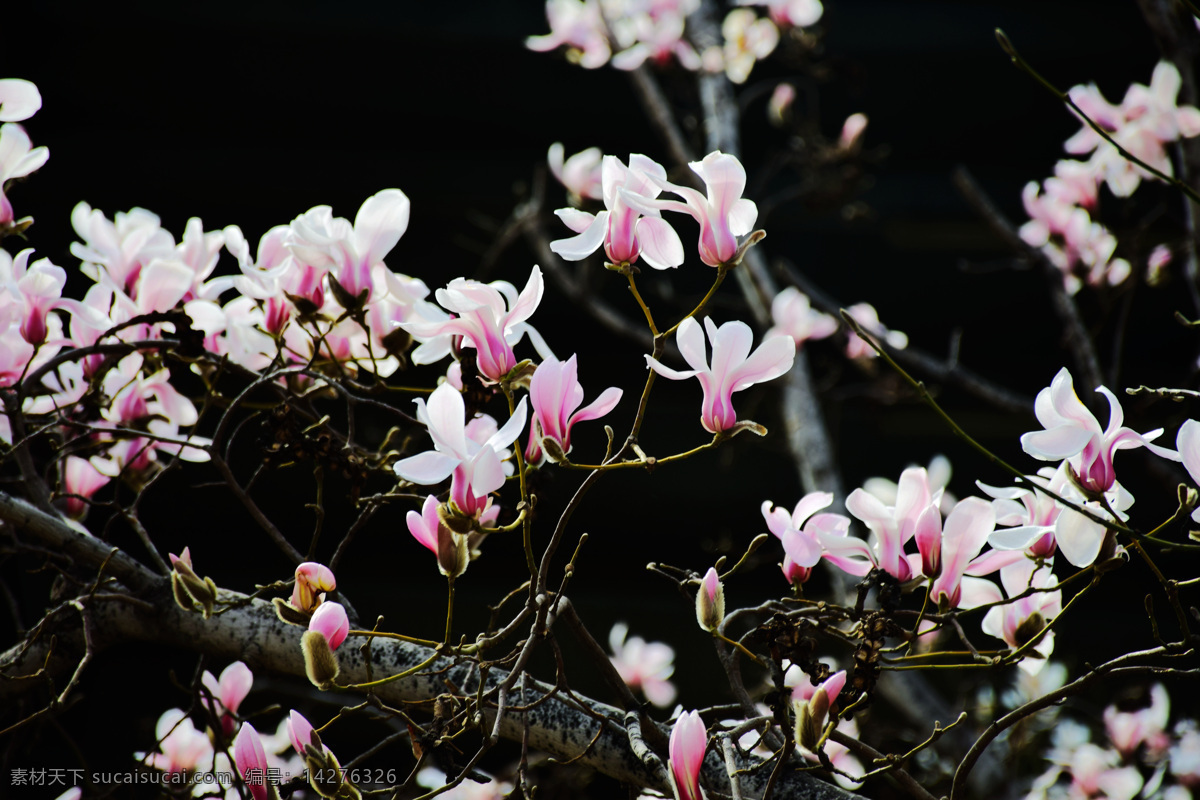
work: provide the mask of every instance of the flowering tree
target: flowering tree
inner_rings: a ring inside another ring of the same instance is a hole
[[[146,209],[73,208],[69,266],[41,242],[14,179],[32,177],[50,158],[24,127],[42,108],[33,82],[0,79],[0,536],[23,574],[8,595],[18,630],[0,657],[10,781],[104,797],[139,783],[148,793],[187,797],[674,796],[680,799],[1030,796],[1186,799],[1200,782],[1200,738],[1192,698],[1199,669],[1195,521],[1200,521],[1200,423],[1163,401],[1126,424],[1119,356],[1102,358],[1094,331],[1112,324],[1119,345],[1133,316],[1132,286],[1174,280],[1199,299],[1190,141],[1200,133],[1184,42],[1198,31],[1184,8],[1145,7],[1165,57],[1117,106],[1095,84],[1062,91],[997,31],[1001,51],[1081,121],[1042,184],[1029,183],[1021,197],[1030,220],[1010,224],[965,170],[957,177],[962,193],[1024,262],[1044,273],[1064,343],[1059,369],[1041,378],[1036,398],[1020,397],[999,364],[971,369],[927,354],[883,321],[868,297],[844,308],[806,272],[771,262],[740,132],[751,120],[735,89],[773,63],[794,77],[761,79],[770,92],[766,118],[789,134],[784,157],[803,179],[796,193],[857,208],[855,181],[872,155],[867,117],[861,112],[822,132],[814,109],[799,109],[796,87],[823,74],[821,3],[552,0],[545,5],[550,30],[525,44],[538,54],[629,72],[667,156],[611,153],[602,144],[575,153],[548,143],[547,168],[562,188],[540,179],[503,237],[524,237],[540,263],[512,265],[513,282],[443,274],[405,257],[422,201],[400,188],[375,188],[350,210],[319,204],[261,232],[257,248],[238,225],[212,230],[191,217],[179,234]],[[958,470],[976,478],[952,489],[946,458],[846,490],[826,413],[836,408],[837,376],[822,377],[808,355],[835,362],[896,403],[913,400],[964,443]],[[78,702],[107,663],[143,676],[164,668],[126,653],[186,652],[191,675],[175,673],[171,698],[128,701],[128,713],[144,720],[145,738],[122,744],[127,760],[91,764],[85,743],[69,766],[18,762]],[[626,573],[606,587],[641,597],[652,583],[678,591],[672,642],[647,641],[648,619],[613,624],[572,597],[599,559],[592,540],[619,537],[622,550],[650,568],[639,580]],[[665,480],[687,484],[663,518],[679,528],[703,528],[705,503],[735,505],[747,494],[740,539],[709,552],[655,545],[643,529]],[[919,376],[1022,420],[1004,448],[982,444]],[[784,451],[797,476],[786,497],[766,497],[750,471],[712,475],[719,460],[748,464]],[[1102,212],[1157,190],[1168,221],[1131,227],[1130,236]],[[1065,657],[1057,644],[1114,604],[1140,616],[1115,618],[1108,639]],[[674,116],[660,76],[692,85],[702,128],[690,133]],[[603,485],[625,480],[619,531],[592,528]],[[1129,389],[1144,398],[1193,402],[1190,389]],[[541,323],[551,305],[578,307],[567,328]],[[606,332],[606,360],[584,346],[583,325]],[[1184,326],[1200,315],[1200,299],[1177,311]],[[167,499],[183,537],[155,509]],[[371,590],[380,574],[399,607]],[[234,509],[203,500],[205,490],[233,499]]]

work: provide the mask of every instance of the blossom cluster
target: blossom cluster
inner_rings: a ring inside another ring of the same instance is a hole
[[[1031,219],[1020,228],[1020,235],[1028,244],[1040,248],[1063,273],[1068,292],[1076,293],[1084,283],[1093,286],[1117,286],[1131,274],[1132,267],[1126,259],[1114,257],[1117,243],[1113,233],[1096,219],[1100,198],[1099,186],[1104,185],[1117,197],[1129,197],[1143,180],[1155,177],[1125,157],[1116,146],[1167,176],[1174,174],[1166,146],[1180,139],[1200,135],[1200,109],[1176,105],[1182,79],[1176,66],[1163,60],[1155,68],[1149,85],[1132,84],[1120,105],[1111,104],[1094,84],[1074,87],[1067,93],[1077,108],[1112,138],[1109,142],[1087,123],[1064,144],[1067,152],[1077,156],[1091,156],[1085,161],[1069,159],[1057,162],[1052,178],[1027,184],[1022,195],[1025,208]],[[1160,251],[1155,258],[1160,263],[1164,256]]]
[[[1148,688],[1145,704],[1130,708],[1111,705],[1103,711],[1104,743],[1093,742],[1088,727],[1068,719],[1060,721],[1053,730],[1051,747],[1045,756],[1051,766],[1034,781],[1025,800],[1084,800],[1097,797],[1130,800],[1135,797],[1161,797],[1165,800],[1190,800],[1196,787],[1200,785],[1200,730],[1195,719],[1179,718],[1171,725],[1171,704],[1166,688],[1159,683]]]
[[[988,498],[970,497],[946,504],[943,480],[932,480],[924,467],[906,469],[896,486],[880,497],[876,484],[854,490],[844,502],[848,513],[871,532],[866,541],[850,534],[852,518],[822,510],[833,503],[833,494],[817,492],[802,497],[791,513],[767,500],[761,510],[769,530],[783,545],[782,573],[791,584],[802,585],[822,559],[852,575],[863,576],[874,570],[885,572],[902,586],[927,585],[930,604],[942,610],[990,606],[982,621],[982,630],[1015,650],[1031,644],[1039,657],[1022,659],[1021,667],[1035,673],[1053,649],[1053,631],[1043,630],[1062,611],[1062,598],[1053,569],[1057,551],[1075,567],[1087,567],[1102,557],[1111,527],[1123,524],[1134,498],[1117,482],[1113,457],[1121,449],[1143,448],[1160,457],[1183,462],[1195,481],[1200,484],[1200,421],[1190,420],[1180,428],[1176,451],[1153,443],[1163,430],[1139,433],[1123,425],[1124,415],[1117,398],[1103,386],[1097,390],[1109,401],[1110,419],[1104,428],[1075,394],[1070,373],[1064,368],[1037,397],[1036,414],[1045,429],[1025,434],[1020,440],[1027,454],[1041,460],[1059,462],[1059,467],[1026,477],[1026,486],[996,487],[978,484]],[[1000,585],[983,577],[999,571]]]
[[[590,70],[609,64],[620,70],[634,70],[648,63],[660,68],[674,63],[689,71],[724,72],[733,83],[746,82],[756,62],[772,54],[780,40],[780,28],[813,26],[821,17],[824,10],[820,0],[739,0],[722,22],[722,44],[713,44],[699,52],[687,36],[687,18],[700,7],[699,0],[546,0],[546,14],[551,31],[547,34],[527,37],[526,47],[544,53],[565,46],[568,59]],[[766,6],[769,17],[760,17],[748,6]]]

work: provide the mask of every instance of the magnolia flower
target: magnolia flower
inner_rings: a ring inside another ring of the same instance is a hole
[[[669,761],[671,773],[679,800],[702,800],[703,796],[699,786],[699,778],[703,765],[704,755],[707,745],[707,730],[698,712],[692,711],[682,713],[673,726],[669,741]]]
[[[658,66],[667,65],[672,55],[684,69],[695,71],[701,68],[701,58],[684,36],[686,15],[679,8],[656,15],[649,13],[637,13],[623,21],[630,29],[636,41],[631,47],[614,55],[612,59],[612,67],[623,70],[635,70],[648,59]]]
[[[207,735],[196,729],[185,711],[178,709],[170,709],[161,715],[156,725],[155,733],[161,753],[135,753],[135,757],[149,766],[171,774],[193,771],[212,758],[214,748]]]
[[[315,562],[302,562],[295,570],[295,580],[290,605],[302,611],[313,611],[323,600],[323,592],[335,591],[336,587],[336,579],[331,570],[325,565]]]
[[[1023,559],[1001,569],[1000,576],[1007,598],[1017,597],[1031,588],[1037,590],[1028,596],[1012,602],[989,609],[982,622],[982,630],[989,635],[1003,640],[1014,650],[1027,643],[1042,631],[1046,624],[1061,613],[1061,591],[1056,589],[1057,581],[1049,565],[1040,568],[1031,560]],[[1036,653],[1027,655],[1018,665],[1027,672],[1034,673],[1040,671],[1053,651],[1054,637],[1052,630],[1047,632],[1033,648]],[[989,581],[979,580],[971,585],[970,607],[998,602],[1004,599],[999,588]]]
[[[556,142],[548,150],[548,163],[552,174],[569,192],[576,204],[583,198],[599,200],[603,197],[601,160],[603,155],[599,147],[589,148],[564,159],[565,149],[562,143]]]
[[[10,180],[26,176],[41,167],[48,160],[49,154],[47,147],[33,148],[31,141],[23,128],[16,123],[6,123],[0,127],[0,225],[6,225],[15,221],[14,211],[4,192],[4,185]]]
[[[89,460],[75,456],[67,456],[63,466],[63,495],[73,495],[65,497],[66,510],[73,518],[81,520],[87,515],[88,501],[96,492],[110,481],[110,477],[100,472]]]
[[[565,44],[571,48],[567,56],[589,70],[606,64],[611,54],[599,0],[546,0],[546,13],[551,30],[550,34],[527,37],[525,44],[529,49],[540,52],[546,52]]]
[[[29,118],[41,108],[42,98],[35,84],[23,79],[12,78],[0,80],[0,122],[19,122]]]
[[[790,516],[783,508],[773,507],[771,501],[763,501],[761,512],[771,533],[781,540],[785,553],[781,567],[785,577],[790,583],[805,583],[823,553],[820,537],[822,533],[833,536],[845,536],[851,521],[843,515],[830,513],[815,513],[832,504],[834,498],[831,492],[814,492],[808,494],[799,501]]]
[[[699,254],[702,261],[709,266],[729,266],[731,260],[740,253],[737,237],[751,232],[757,219],[757,206],[751,201],[741,197],[746,181],[745,169],[737,158],[715,150],[699,162],[692,162],[688,165],[699,175],[706,185],[706,195],[689,187],[679,186],[653,176],[651,180],[660,188],[683,197],[685,202],[640,197],[628,193],[624,195],[631,205],[645,213],[654,209],[674,211],[689,214],[700,224]]]
[[[895,502],[889,505],[862,489],[856,489],[846,498],[845,506],[851,514],[865,523],[872,532],[872,545],[854,537],[819,536],[828,560],[852,575],[865,575],[876,566],[902,582],[907,581],[921,569],[921,557],[905,555],[905,545],[919,530],[932,527],[940,534],[940,516],[935,495],[931,488],[928,475],[924,468],[912,467],[903,472],[899,481]]]
[[[1021,436],[1021,444],[1026,453],[1041,460],[1052,461],[1067,459],[1080,484],[1086,491],[1102,494],[1110,490],[1116,482],[1113,459],[1117,450],[1144,447],[1159,456],[1177,461],[1181,458],[1176,451],[1151,444],[1162,432],[1162,428],[1142,434],[1122,426],[1123,411],[1117,398],[1104,386],[1095,390],[1104,395],[1110,405],[1110,420],[1107,428],[1102,430],[1096,418],[1076,396],[1071,373],[1064,367],[1055,377],[1050,386],[1040,391],[1035,402],[1035,414],[1046,430],[1027,433]]]
[[[322,603],[313,614],[310,620],[308,630],[317,632],[323,635],[327,642],[331,651],[336,650],[347,637],[349,629],[349,620],[344,607],[339,603],[328,601]]]
[[[670,679],[674,672],[674,651],[670,646],[660,642],[648,642],[637,636],[627,638],[628,626],[621,621],[612,626],[609,636],[609,644],[613,654],[609,659],[624,681],[631,689],[641,689],[650,703],[661,708],[667,708],[675,701],[676,690]]]
[[[206,670],[201,677],[201,682],[206,689],[213,703],[207,704],[212,715],[219,720],[225,735],[230,736],[237,727],[236,712],[252,687],[253,675],[250,669],[241,661],[230,663],[222,673],[219,680]]]
[[[398,477],[422,485],[434,485],[452,476],[451,501],[463,513],[477,518],[486,511],[491,502],[489,495],[503,486],[505,475],[499,452],[514,442],[525,425],[527,412],[523,397],[514,416],[482,445],[466,436],[465,405],[461,394],[448,384],[442,384],[431,394],[427,405],[423,398],[415,399],[418,419],[427,427],[435,449],[401,460],[393,466]]]
[[[676,233],[650,202],[656,199],[665,183],[666,173],[665,168],[642,154],[631,154],[628,168],[614,156],[604,156],[602,164],[602,193],[606,210],[594,215],[574,208],[558,209],[555,213],[577,236],[551,242],[551,249],[566,260],[577,261],[587,257],[602,245],[610,262],[617,265],[634,263],[641,257],[654,269],[666,269],[680,265],[684,259],[683,247]]]
[[[798,349],[805,341],[825,338],[831,335],[837,330],[839,320],[812,308],[809,298],[794,287],[789,286],[779,292],[773,300],[771,306],[771,314],[774,325],[763,337],[768,338],[779,335],[788,335],[793,339]]]
[[[1168,749],[1170,738],[1166,732],[1170,714],[1170,704],[1166,689],[1160,684],[1155,684],[1149,689],[1150,705],[1130,711],[1122,711],[1112,704],[1104,710],[1103,717],[1109,740],[1126,759],[1131,758],[1144,743],[1149,761],[1157,761]]]
[[[622,397],[622,390],[615,387],[606,388],[595,401],[580,410],[585,393],[577,378],[576,355],[573,354],[565,363],[548,358],[538,366],[530,382],[529,395],[534,414],[531,423],[529,446],[531,462],[537,461],[547,442],[551,442],[550,459],[556,461],[571,451],[570,432],[576,422],[598,419],[611,411]]]
[[[408,227],[411,203],[400,189],[386,189],[367,199],[360,208],[352,227],[346,219],[332,217],[332,209],[327,206],[319,206],[296,218],[291,224],[292,234],[285,244],[303,263],[328,270],[344,292],[338,299],[344,306],[365,293],[369,299],[373,286],[370,273],[395,246]]]
[[[818,743],[827,718],[830,707],[835,703],[848,678],[844,669],[830,675],[821,684],[813,687],[810,680],[802,682],[793,688],[792,698],[793,710],[795,714],[796,741],[807,750],[813,750]]]
[[[700,325],[690,316],[680,324],[676,336],[678,348],[692,370],[677,371],[664,366],[650,355],[645,356],[648,366],[661,376],[674,380],[683,380],[697,376],[703,389],[701,423],[706,430],[715,434],[728,430],[738,422],[732,404],[732,394],[783,375],[791,368],[795,357],[795,345],[787,336],[777,336],[766,340],[751,354],[752,333],[748,325],[739,321],[730,321],[719,327],[706,317],[703,324],[713,351],[710,366]]]
[[[240,775],[254,800],[267,800],[270,795],[266,777],[268,766],[266,754],[260,736],[249,722],[243,723],[234,742],[233,752],[235,764]]]
[[[477,281],[457,278],[435,293],[440,305],[457,316],[442,320],[431,320],[424,317],[399,323],[399,327],[416,337],[430,339],[448,334],[462,336],[464,346],[475,348],[477,365],[481,376],[489,382],[499,383],[517,364],[512,345],[533,329],[524,323],[537,308],[544,290],[540,268],[535,265],[524,289],[517,295],[515,288],[506,282],[484,284]]]
[[[724,47],[721,54],[725,72],[730,81],[737,84],[744,83],[748,78],[756,62],[765,58],[773,52],[779,41],[779,30],[769,19],[759,19],[751,9],[739,8],[729,12],[722,24]],[[716,57],[710,57],[715,66]]]
[[[858,303],[845,310],[864,330],[894,349],[904,349],[908,343],[907,335],[898,331],[890,330],[883,326],[874,307],[866,303]],[[850,330],[846,345],[846,354],[848,358],[874,358],[877,354],[869,344]]]
[[[994,548],[1006,550],[1023,550],[1032,558],[1050,558],[1056,550],[1055,527],[1063,507],[1055,499],[1040,491],[1018,487],[992,487],[977,481],[977,486],[992,498],[998,524],[1009,527],[998,529],[989,535],[988,542]],[[1045,487],[1060,495],[1068,493],[1070,484],[1064,461],[1058,469],[1044,468],[1036,475],[1028,475],[1026,479]]]
[[[175,244],[172,235],[161,228],[159,217],[145,209],[135,208],[127,212],[115,214],[113,221],[109,221],[100,210],[92,209],[86,202],[80,202],[73,210],[71,216],[72,227],[84,242],[71,243],[71,253],[82,261],[81,272],[99,283],[102,275],[107,274],[113,284],[126,292],[132,291],[144,266],[157,257],[168,258],[173,251]]]

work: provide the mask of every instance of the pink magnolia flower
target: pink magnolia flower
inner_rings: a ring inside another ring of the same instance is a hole
[[[566,260],[577,261],[587,257],[602,245],[610,262],[617,265],[634,263],[641,257],[654,269],[665,269],[678,266],[684,259],[683,247],[676,233],[650,202],[657,198],[665,182],[666,174],[665,168],[642,154],[631,154],[628,168],[614,156],[604,156],[601,167],[603,196],[606,209],[594,215],[574,208],[558,209],[555,213],[577,236],[551,242],[551,249]]]
[[[539,460],[546,440],[553,441],[556,454],[551,455],[551,460],[557,460],[557,454],[568,454],[571,449],[570,435],[573,425],[578,422],[597,419],[609,413],[619,401],[623,391],[615,387],[606,388],[597,399],[583,408],[578,408],[584,399],[584,391],[577,378],[577,356],[573,354],[565,363],[549,358],[538,366],[530,383],[529,394],[533,413],[528,451],[537,450],[529,456],[531,462]]]
[[[686,16],[683,12],[676,10],[672,13],[652,14],[647,12],[637,13],[623,20],[636,40],[632,46],[614,55],[612,59],[612,67],[623,70],[635,70],[649,59],[657,66],[666,66],[673,55],[683,69],[695,71],[701,68],[701,58],[684,36]]]
[[[344,303],[366,291],[369,299],[373,286],[371,278],[372,268],[382,263],[384,258],[395,246],[408,227],[411,203],[400,189],[386,189],[367,199],[360,208],[352,227],[346,219],[332,217],[332,208],[321,205],[296,218],[291,224],[292,234],[285,243],[301,262],[329,272],[350,297],[338,301]]]
[[[15,216],[10,202],[4,192],[4,185],[10,180],[26,176],[41,167],[48,160],[49,154],[47,147],[32,148],[32,143],[25,131],[19,124],[7,123],[0,127],[0,226],[14,222]]]
[[[609,644],[613,654],[610,660],[626,684],[633,689],[641,689],[650,703],[661,708],[669,708],[675,699],[676,690],[670,679],[674,672],[674,651],[670,646],[660,642],[648,642],[637,636],[627,638],[628,626],[624,623],[615,623],[609,634]]]
[[[748,78],[756,62],[765,58],[773,52],[779,41],[779,30],[771,20],[758,18],[751,9],[739,8],[729,12],[721,24],[724,46],[720,53],[724,71],[731,82],[738,84],[744,83]],[[709,57],[715,67],[716,55]]]
[[[331,650],[336,650],[347,637],[349,629],[349,620],[344,607],[339,603],[328,601],[322,603],[317,609],[310,620],[308,629],[322,634],[327,641]]]
[[[551,32],[545,35],[528,37],[525,43],[529,49],[540,52],[552,51],[561,45],[567,45],[571,48],[568,57],[576,59],[581,66],[588,69],[598,68],[608,62],[611,53],[599,0],[546,0],[546,12]]]
[[[926,470],[920,467],[911,467],[902,473],[898,486],[895,503],[888,505],[863,489],[855,489],[846,500],[846,509],[872,531],[872,545],[854,537],[820,537],[828,559],[842,569],[854,575],[865,575],[874,567],[884,570],[901,582],[909,580],[921,569],[922,557],[905,554],[905,547],[921,527],[924,531],[932,527],[940,535],[940,516],[935,495],[931,488]]]
[[[476,360],[481,376],[492,383],[500,382],[517,364],[512,345],[533,328],[524,323],[536,309],[542,297],[543,283],[540,269],[535,264],[525,288],[517,295],[514,286],[505,282],[487,284],[460,278],[453,279],[445,289],[439,289],[435,294],[441,306],[455,315],[447,320],[414,319],[399,323],[399,327],[415,336],[429,339],[447,334],[463,337],[463,345],[476,348]]]
[[[213,747],[207,735],[195,728],[191,720],[182,709],[169,709],[160,716],[155,731],[161,753],[135,753],[135,757],[152,767],[171,774],[194,771],[212,759]]]
[[[552,174],[566,188],[576,204],[583,198],[599,200],[603,197],[601,162],[603,154],[599,147],[590,147],[565,159],[565,149],[562,143],[556,142],[548,150],[548,164]]]
[[[982,630],[989,635],[1004,640],[1012,649],[1017,649],[1043,630],[1046,624],[1061,613],[1061,591],[1056,589],[1057,582],[1050,565],[1038,568],[1034,561],[1023,559],[1001,569],[1000,575],[1004,593],[993,582],[982,580],[974,581],[970,587],[970,600],[963,605],[973,607],[1019,596],[1031,588],[1040,590],[1018,600],[989,609],[982,622]],[[1027,655],[1018,665],[1027,672],[1034,673],[1040,671],[1053,651],[1054,635],[1052,630],[1046,633],[1034,648],[1037,655]]]
[[[989,534],[988,543],[995,548],[1005,550],[1022,550],[1032,558],[1049,558],[1056,552],[1055,528],[1063,507],[1050,496],[1035,490],[1018,487],[994,487],[976,482],[980,489],[992,497],[998,525],[1006,526]],[[1061,495],[1068,493],[1070,484],[1064,461],[1057,469],[1043,468],[1038,474],[1025,477]]]
[[[834,333],[838,327],[838,322],[834,317],[812,309],[809,298],[794,287],[789,286],[779,292],[771,303],[771,314],[774,325],[763,337],[768,338],[779,335],[787,335],[791,337],[798,348],[806,341],[826,338]]]
[[[704,328],[713,350],[710,367],[700,323],[689,317],[680,324],[676,336],[680,352],[692,369],[685,371],[677,371],[664,366],[650,355],[646,356],[648,366],[661,376],[674,380],[683,380],[693,377],[699,378],[703,391],[701,422],[705,429],[714,434],[731,429],[737,422],[736,413],[732,405],[732,394],[783,375],[791,368],[795,357],[795,345],[789,337],[779,336],[767,339],[751,354],[752,333],[748,325],[739,321],[730,321],[719,327],[709,318],[704,319]]]
[[[113,221],[109,221],[101,211],[93,209],[84,201],[75,206],[71,215],[72,226],[83,242],[72,243],[70,252],[82,261],[81,272],[99,283],[106,272],[114,285],[126,292],[132,292],[143,267],[157,257],[168,258],[173,251],[175,244],[172,235],[161,228],[159,217],[145,209],[135,208],[127,212],[115,214]]]
[[[751,201],[741,197],[746,181],[745,169],[737,158],[715,150],[699,162],[692,162],[688,165],[699,175],[706,185],[707,195],[689,187],[678,186],[652,175],[651,180],[660,188],[683,197],[685,202],[648,198],[625,194],[626,199],[639,210],[656,209],[675,211],[691,215],[700,224],[699,255],[704,264],[716,267],[726,265],[739,251],[738,237],[751,232],[757,219],[757,206]]]
[[[673,726],[669,741],[669,760],[672,777],[680,800],[702,800],[703,796],[700,789],[699,780],[707,744],[707,730],[698,712],[692,711],[682,713]]]
[[[908,343],[908,336],[901,332],[887,329],[881,322],[874,307],[866,303],[858,303],[845,310],[862,328],[877,339],[881,339],[892,349],[904,349]],[[846,345],[846,354],[848,358],[874,358],[877,354],[870,345],[850,330]]]
[[[956,608],[961,605],[964,576],[989,574],[1007,564],[1026,560],[1023,553],[1016,551],[995,550],[979,555],[995,525],[995,510],[990,502],[976,497],[969,497],[956,504],[938,533],[936,540],[923,545],[922,538],[926,532],[921,530],[930,518],[926,513],[919,522],[916,535],[921,551],[924,575],[934,579],[928,594],[940,609]],[[937,555],[932,559],[934,572],[930,572],[930,550],[936,550]]]
[[[527,415],[525,397],[521,400],[513,417],[484,443],[475,442],[466,435],[465,405],[461,394],[448,384],[442,384],[430,396],[428,405],[422,397],[415,400],[418,419],[427,427],[435,449],[401,460],[394,465],[394,470],[399,477],[420,485],[434,485],[452,476],[451,501],[463,513],[477,518],[487,510],[491,503],[490,493],[499,489],[504,484],[505,474],[499,452],[514,442],[524,427]]]
[[[29,118],[41,108],[42,98],[35,84],[23,79],[12,78],[0,80],[0,122],[19,122]]]
[[[785,553],[781,568],[786,579],[791,583],[804,583],[809,579],[813,568],[820,559],[823,553],[820,537],[822,533],[831,536],[845,536],[850,524],[850,519],[840,514],[826,513],[815,513],[832,504],[834,498],[831,492],[814,492],[806,495],[796,504],[791,516],[781,507],[772,507],[771,501],[763,501],[761,512],[771,533],[781,540]]]
[[[1116,481],[1113,459],[1117,450],[1144,447],[1161,457],[1179,461],[1178,452],[1150,443],[1163,432],[1159,429],[1142,434],[1122,426],[1123,411],[1117,398],[1104,386],[1095,390],[1104,395],[1110,405],[1110,419],[1107,428],[1102,430],[1096,418],[1078,398],[1074,391],[1072,375],[1064,367],[1055,377],[1050,386],[1040,391],[1035,402],[1035,414],[1046,430],[1027,433],[1021,436],[1022,449],[1031,456],[1045,461],[1068,460],[1082,487],[1091,492],[1102,494],[1112,489]]]
[[[88,506],[87,500],[97,491],[110,481],[110,477],[100,472],[89,460],[74,456],[67,456],[63,466],[63,493],[70,496],[65,498],[66,510],[74,519],[81,519],[87,514]]]
[[[316,562],[303,562],[295,569],[295,581],[291,598],[291,606],[304,611],[312,611],[323,601],[322,593],[336,590],[336,578],[330,569],[324,565]]]
[[[219,680],[206,670],[201,677],[201,682],[207,690],[214,704],[209,704],[209,708],[214,717],[219,719],[225,736],[231,735],[237,726],[236,712],[252,687],[253,675],[250,669],[241,661],[230,663],[222,673]]]
[[[1104,709],[1103,718],[1108,739],[1126,760],[1132,758],[1144,743],[1147,750],[1147,761],[1155,762],[1169,749],[1170,737],[1166,731],[1170,713],[1170,704],[1166,689],[1160,684],[1155,684],[1149,689],[1150,705],[1130,711],[1121,711],[1114,704]]]
[[[267,800],[270,795],[266,777],[268,766],[266,754],[260,736],[249,722],[243,723],[234,741],[233,754],[237,769],[254,800]]]
[[[830,709],[836,701],[846,682],[846,672],[842,670],[828,676],[821,684],[814,687],[807,678],[793,687],[792,702],[795,715],[796,740],[804,749],[812,751],[817,746]]]

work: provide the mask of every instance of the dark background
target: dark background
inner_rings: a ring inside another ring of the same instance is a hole
[[[667,163],[667,152],[641,112],[623,72],[581,70],[557,55],[527,52],[522,38],[547,31],[540,3],[207,3],[198,10],[157,3],[25,6],[0,39],[0,73],[36,82],[45,106],[26,126],[34,142],[51,148],[49,164],[9,194],[18,214],[35,216],[29,245],[70,270],[70,211],[81,199],[111,215],[138,206],[153,210],[177,239],[193,215],[210,230],[237,223],[250,241],[319,203],[350,219],[367,196],[397,186],[412,199],[412,223],[387,263],[438,288],[457,275],[524,284],[536,256],[519,240],[490,260],[495,235],[538,179],[549,144],[562,140],[569,154],[593,145],[623,158],[638,151]],[[1115,102],[1130,82],[1147,82],[1158,55],[1134,3],[1060,2],[953,3],[829,0],[819,78],[764,63],[741,90],[745,158],[752,185],[786,196],[788,175],[762,173],[789,135],[766,125],[765,100],[778,78],[798,81],[798,110],[832,140],[849,112],[868,113],[866,174],[854,219],[821,202],[775,202],[760,219],[770,256],[785,256],[842,302],[871,301],[889,326],[908,332],[914,345],[941,355],[958,329],[963,364],[1032,399],[1066,360],[1042,275],[1017,263],[950,184],[952,168],[965,164],[1011,219],[1021,222],[1020,187],[1048,175],[1077,124],[1055,99],[1010,65],[991,33],[1002,26],[1027,59],[1062,88],[1093,81]],[[758,508],[765,498],[790,509],[801,493],[779,436],[740,441],[666,471],[610,476],[585,501],[567,538],[591,534],[570,593],[601,639],[615,619],[630,620],[633,633],[676,645],[682,702],[688,707],[713,702],[717,663],[695,632],[691,607],[666,581],[643,573],[645,562],[664,561],[703,572],[719,552],[736,555],[764,526]],[[1004,476],[962,446],[893,378],[845,364],[834,339],[808,346],[848,488],[946,452],[956,467],[953,492],[969,495],[975,479],[1001,484]],[[7,752],[4,768],[77,761],[61,748],[73,740],[91,764],[126,766],[131,750],[151,748],[154,718],[183,697],[169,687],[163,663],[189,676],[196,657],[147,647],[105,654],[91,669],[79,705]],[[220,488],[198,486],[214,477],[202,466],[163,482],[144,519],[165,552],[190,545],[199,571],[234,589],[288,576],[287,565],[262,548],[258,531]],[[338,576],[367,619],[380,612],[406,633],[439,636],[445,584],[403,526],[403,506],[379,514]],[[1112,312],[1128,301],[1132,331],[1116,385],[1190,385],[1195,339],[1169,318],[1176,308],[1194,316],[1177,284],[1080,299],[1109,364]],[[644,367],[639,351],[580,315],[551,286],[533,320],[562,358],[578,350],[588,399],[612,384],[627,395],[609,421],[621,436],[633,415]],[[516,543],[492,540],[459,585],[459,628],[470,632],[524,569]],[[660,381],[642,442],[655,455],[699,445],[695,384]],[[1031,470],[1038,466],[1019,452],[1018,434],[1039,427],[1032,416],[1003,415],[947,387],[941,395],[956,418],[1005,457]],[[1138,253],[1180,236],[1178,197],[1152,186],[1126,207],[1106,198],[1106,220],[1116,231],[1151,229]],[[303,544],[312,524],[295,500],[313,481],[297,468],[266,479],[257,491],[263,505]],[[748,574],[726,587],[731,603],[751,603],[785,592],[772,541]],[[1160,474],[1130,469],[1121,475],[1139,499],[1137,524],[1152,527],[1172,493]],[[672,273],[642,276],[652,298],[671,285],[681,300],[703,290],[712,273],[695,261]],[[1086,642],[1090,659],[1148,638],[1139,603],[1131,604],[1131,640],[1096,642],[1093,629],[1060,641],[1060,655]],[[1129,403],[1127,423],[1140,431],[1166,425],[1165,445],[1189,409]],[[541,531],[547,531],[578,480],[574,475],[544,475]],[[738,396],[739,414],[780,429],[773,396],[760,388]],[[33,623],[41,587],[9,564],[1,575],[26,603],[24,625]],[[699,110],[686,75],[665,75],[685,122]],[[579,457],[598,457],[604,438],[594,423],[576,433]],[[255,691],[246,707],[299,703],[294,692]],[[331,501],[326,544],[349,522],[351,507]],[[740,315],[732,283],[712,312],[720,322]],[[1124,577],[1135,597],[1152,589],[1144,568],[1131,564]],[[600,692],[588,666],[577,659],[571,682],[583,692]],[[1126,604],[1089,612],[1108,628]],[[637,312],[618,285],[605,294],[632,316]],[[560,188],[550,182],[547,206],[565,205]],[[696,233],[686,220],[677,226],[689,249]],[[1143,453],[1128,453],[1117,463],[1146,465]]]

